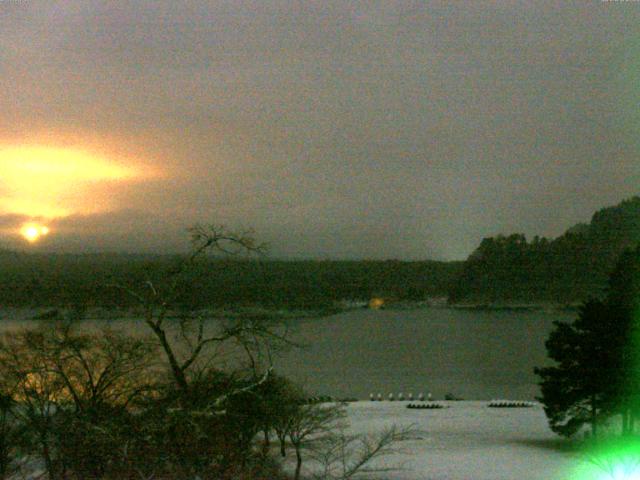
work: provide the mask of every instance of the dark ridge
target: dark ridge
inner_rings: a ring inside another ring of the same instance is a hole
[[[479,304],[538,303],[575,304],[591,296],[601,296],[607,284],[607,279],[619,256],[624,250],[635,247],[640,240],[640,197],[635,196],[615,206],[604,208],[594,214],[589,224],[579,224],[570,228],[562,235],[554,239],[535,237],[530,242],[521,234],[503,235],[483,239],[479,246],[465,261],[462,270],[449,291],[449,302],[460,304]]]

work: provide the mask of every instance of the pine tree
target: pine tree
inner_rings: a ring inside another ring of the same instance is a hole
[[[635,420],[640,414],[640,245],[634,250],[626,251],[621,255],[609,280],[609,287],[606,300],[610,315],[615,321],[611,326],[620,340],[614,347],[618,358],[618,369],[617,374],[611,376],[614,381],[614,394],[612,400],[618,413],[622,415],[622,434],[633,434]]]
[[[549,357],[556,362],[556,366],[536,368],[535,373],[541,377],[541,390],[542,396],[538,399],[543,403],[552,431],[569,437],[577,432],[584,424],[590,424],[594,435],[597,431],[597,421],[604,413],[608,377],[615,354],[603,348],[603,335],[607,334],[606,324],[601,319],[606,318],[608,311],[602,302],[592,300],[582,306],[577,320],[573,323],[555,322],[555,328],[546,343]]]
[[[609,280],[609,288],[605,301],[591,300],[582,305],[577,319],[571,323],[557,322],[546,343],[548,354],[556,365],[534,369],[541,380],[541,398],[551,429],[561,435],[570,436],[580,430],[583,425],[590,424],[593,435],[597,433],[598,422],[615,414],[622,414],[623,434],[632,433],[634,429],[634,421],[640,410],[640,308],[640,248],[622,254]]]

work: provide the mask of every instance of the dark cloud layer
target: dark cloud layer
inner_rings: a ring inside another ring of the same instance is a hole
[[[102,139],[170,173],[166,179],[117,191],[117,214],[61,221],[74,225],[75,235],[47,238],[51,248],[172,249],[182,246],[184,226],[200,220],[254,227],[258,235],[271,243],[273,255],[328,257],[462,258],[485,236],[515,231],[555,236],[601,207],[638,193],[640,136],[640,4],[632,2],[517,2],[513,1],[457,2],[387,1],[375,2],[195,1],[47,2],[0,2],[0,140],[11,141],[68,133]]]
[[[15,214],[4,214],[0,216],[0,231],[6,234],[11,234],[11,232],[15,233],[16,230],[19,229],[22,224],[29,220],[26,216]]]

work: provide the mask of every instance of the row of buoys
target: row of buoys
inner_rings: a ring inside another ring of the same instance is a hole
[[[393,393],[388,394],[386,398],[387,401],[395,401],[396,399],[399,401],[404,401],[406,396],[401,392],[397,394],[397,398]],[[372,392],[369,396],[371,401],[383,401],[383,395],[379,392],[376,397]],[[418,401],[425,401],[425,395],[422,393],[420,393],[417,398]],[[413,393],[408,393],[406,400],[413,401],[414,397]],[[431,401],[432,397],[431,393],[428,393],[426,399],[427,401]]]
[[[436,409],[449,408],[449,407],[442,404],[436,403],[409,403],[406,407],[410,409]]]
[[[534,402],[523,401],[503,400],[491,400],[487,407],[494,408],[523,408],[532,407],[536,405]]]

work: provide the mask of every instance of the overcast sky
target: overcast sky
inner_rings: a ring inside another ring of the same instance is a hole
[[[99,151],[106,162],[126,163],[143,173],[140,178],[53,185],[48,201],[66,203],[64,216],[39,219],[51,226],[51,234],[32,249],[65,250],[173,251],[184,247],[185,227],[198,221],[253,228],[275,257],[441,259],[464,259],[486,236],[511,232],[556,236],[575,223],[588,221],[594,211],[640,192],[640,2],[562,1],[305,1],[99,1],[0,0],[0,146],[32,146]],[[7,206],[30,190],[0,177],[2,243],[16,242],[10,232],[36,215]]]

